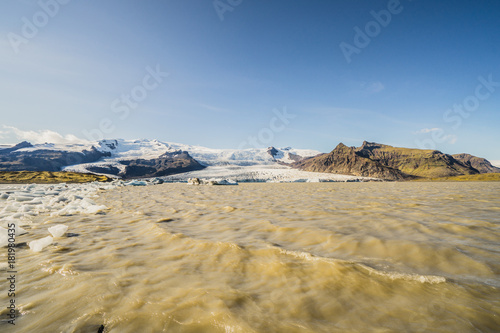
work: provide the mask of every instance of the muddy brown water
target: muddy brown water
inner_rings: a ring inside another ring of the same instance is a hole
[[[102,324],[107,332],[472,332],[499,332],[500,325],[500,183],[294,183],[290,184],[241,184],[237,186],[189,186],[185,184],[167,184],[144,187],[124,187],[100,192],[95,201],[110,208],[105,214],[52,217],[43,214],[36,217],[28,228],[29,234],[18,237],[18,243],[47,236],[47,227],[61,223],[69,226],[69,233],[41,252],[35,254],[26,246],[19,247],[17,253],[16,300],[19,312],[15,327],[5,322],[8,283],[4,277],[0,283],[1,332],[97,332]],[[2,263],[7,261],[5,247],[0,256]]]

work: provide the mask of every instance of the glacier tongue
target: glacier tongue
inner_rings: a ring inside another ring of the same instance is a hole
[[[241,166],[230,165],[220,166],[209,166],[203,170],[195,171],[179,174],[163,177],[166,182],[186,182],[191,178],[196,178],[208,180],[214,180],[219,181],[225,179],[229,179],[234,182],[350,182],[375,180],[372,178],[326,173],[320,173],[301,171],[284,165],[263,165]]]
[[[114,168],[119,171],[123,171],[124,165],[119,162],[140,159],[148,160],[157,158],[166,152],[185,151],[193,158],[203,165],[208,166],[234,165],[241,166],[264,165],[276,165],[279,163],[292,163],[300,159],[314,156],[322,152],[304,149],[294,149],[289,147],[278,149],[273,147],[265,148],[233,149],[215,149],[203,147],[176,143],[164,142],[157,140],[128,140],[119,139],[115,140],[103,140],[95,143],[95,147],[102,152],[109,153],[112,155],[93,163],[81,164],[65,167],[64,171],[86,172],[88,168],[102,167],[104,171]],[[109,174],[103,171],[103,174]]]

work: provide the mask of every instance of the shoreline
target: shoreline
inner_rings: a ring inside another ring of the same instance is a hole
[[[111,182],[113,179],[107,176],[88,173],[79,173],[59,171],[60,172],[38,171],[0,171],[0,184],[8,185],[17,184],[48,184],[71,183],[86,183],[95,181],[104,182]]]
[[[94,182],[94,181],[106,183],[111,182],[116,179],[103,175],[97,174],[60,171],[56,172],[42,171],[0,171],[0,185],[7,185],[40,184],[57,184],[64,183],[73,184]],[[403,183],[408,182],[495,182],[500,181],[500,173],[487,173],[483,174],[454,176],[452,177],[422,178],[400,181],[386,181],[381,179],[366,181],[369,182],[399,182]],[[119,179],[126,182],[136,180],[136,181],[147,180],[150,178],[135,178],[133,179]],[[357,182],[350,180],[344,181],[318,181],[321,182]],[[251,181],[236,181],[239,183],[254,183]],[[308,181],[288,181],[291,182],[302,182],[306,183]],[[165,179],[164,182],[177,182]],[[254,181],[257,183],[264,183],[261,181]],[[181,183],[184,181],[177,181]],[[269,183],[273,183],[271,180]]]

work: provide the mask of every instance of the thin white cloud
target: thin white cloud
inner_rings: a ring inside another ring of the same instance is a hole
[[[420,130],[413,133],[418,134],[426,134],[436,132],[441,132],[439,135],[439,141],[451,144],[455,144],[459,138],[455,135],[451,134],[445,135],[441,135],[444,134],[444,130],[441,128],[424,128]]]
[[[54,131],[49,130],[29,131],[24,131],[12,126],[7,126],[3,125],[4,131],[0,132],[1,136],[4,138],[7,136],[13,136],[19,141],[27,141],[33,144],[53,143],[58,144],[68,144],[85,143],[89,141],[77,137],[71,134],[66,135],[62,135]]]
[[[420,130],[414,133],[418,134],[424,134],[443,130],[440,128],[424,128]]]
[[[205,104],[197,104],[197,106],[201,107],[208,110],[219,113],[230,113],[233,111],[230,111],[230,110],[218,107]]]

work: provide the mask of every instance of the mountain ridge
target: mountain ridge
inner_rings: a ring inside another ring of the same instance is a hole
[[[130,178],[155,177],[200,170],[207,167],[245,168],[250,166],[291,167],[305,171],[318,172],[393,180],[407,180],[421,178],[449,177],[485,173],[500,172],[500,168],[493,166],[488,160],[465,153],[452,155],[446,154],[436,150],[427,150],[397,147],[373,142],[364,141],[360,147],[348,147],[341,142],[331,152],[325,154],[315,150],[271,147],[265,148],[235,149],[218,149],[152,140],[131,140],[115,139],[83,144],[55,144],[49,143],[33,145],[25,141],[11,147],[0,149],[0,171],[64,171],[101,174],[113,177]]]
[[[427,150],[398,147],[365,141],[360,147],[348,147],[341,143],[330,153],[324,154],[295,163],[291,166],[306,171],[344,173],[351,175],[375,177],[387,180],[397,180],[421,178],[429,178],[450,177],[464,175],[472,175],[489,172],[500,172],[500,168],[493,167],[490,162],[485,159],[476,157],[469,154],[448,155],[436,150]],[[473,167],[477,166],[480,170]]]
[[[388,180],[404,180],[412,177],[407,175],[396,169],[384,165],[378,162],[359,155],[352,147],[348,147],[342,143],[339,143],[334,150],[329,153],[307,159],[294,163],[292,166],[304,171],[319,172],[325,172],[342,174],[366,177],[380,178]]]
[[[300,160],[305,157],[317,155],[319,151],[303,149],[294,149],[290,147],[282,148],[217,149],[151,140],[129,140],[118,139],[114,140],[103,140],[96,142],[84,144],[72,144],[68,145],[47,143],[35,145],[25,142],[9,148],[0,149],[0,171],[17,171],[21,170],[40,171],[66,171],[86,173],[90,172],[115,177],[131,178],[136,177],[156,177],[198,170],[208,166],[227,165],[241,166],[287,164]],[[96,154],[93,158],[81,159],[76,159],[75,156],[88,156],[90,151]],[[34,163],[32,156],[36,157],[41,160]]]

